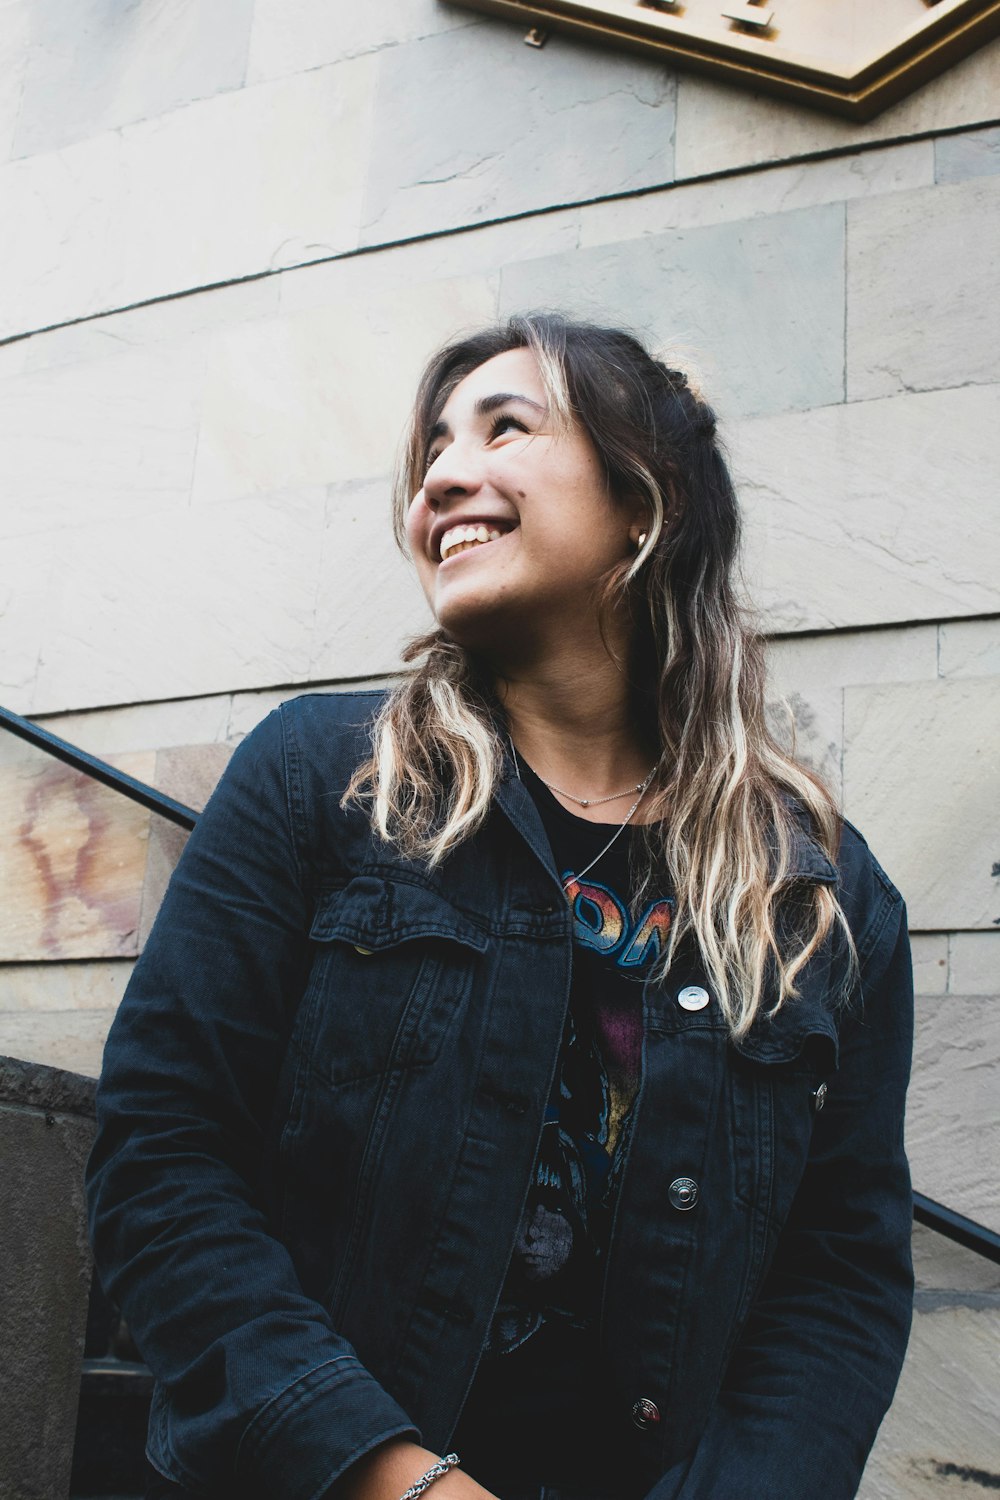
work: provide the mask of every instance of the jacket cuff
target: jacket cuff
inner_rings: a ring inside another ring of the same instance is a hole
[[[401,1437],[420,1443],[422,1436],[403,1410],[355,1357],[346,1355],[330,1361],[307,1373],[265,1405],[243,1435],[236,1461],[236,1475],[252,1494],[266,1495],[276,1500],[319,1500],[351,1465],[386,1440]]]

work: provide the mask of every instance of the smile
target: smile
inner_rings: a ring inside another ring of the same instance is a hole
[[[458,525],[451,528],[443,534],[440,546],[440,555],[441,561],[460,552],[498,540],[503,534],[498,528],[479,525]]]

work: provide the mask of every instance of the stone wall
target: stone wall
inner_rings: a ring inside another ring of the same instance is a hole
[[[435,0],[373,0],[361,7],[302,0],[170,0],[151,8],[85,0],[0,0],[0,701],[200,806],[233,744],[270,706],[302,688],[384,680],[426,617],[415,583],[387,536],[388,474],[417,370],[438,340],[515,308],[552,304],[632,324],[698,370],[720,413],[747,511],[747,575],[771,638],[776,722],[790,711],[799,750],[828,776],[908,900],[918,977],[918,1043],[909,1135],[917,1187],[1000,1230],[995,1102],[1000,981],[1000,528],[997,503],[1000,336],[995,264],[1000,234],[1000,44],[990,45],[864,127],[558,37],[530,50],[517,28]],[[0,1052],[95,1073],[108,1023],[181,842],[176,832],[10,742],[0,744]],[[865,1497],[967,1494],[996,1474],[998,1275],[921,1232],[921,1302],[905,1383],[866,1480]]]

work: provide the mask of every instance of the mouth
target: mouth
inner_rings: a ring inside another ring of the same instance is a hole
[[[459,524],[451,527],[442,534],[439,549],[439,555],[442,562],[463,552],[486,545],[499,539],[506,533],[494,524],[475,523],[471,524]]]

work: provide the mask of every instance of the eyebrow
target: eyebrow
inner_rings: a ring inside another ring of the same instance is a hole
[[[547,410],[546,406],[522,394],[511,392],[497,392],[482,397],[477,400],[474,407],[474,414],[479,417],[485,417],[502,407],[515,402],[524,404],[543,414]],[[450,429],[447,423],[440,419],[429,429],[426,446],[428,447],[439,438],[449,434]]]

